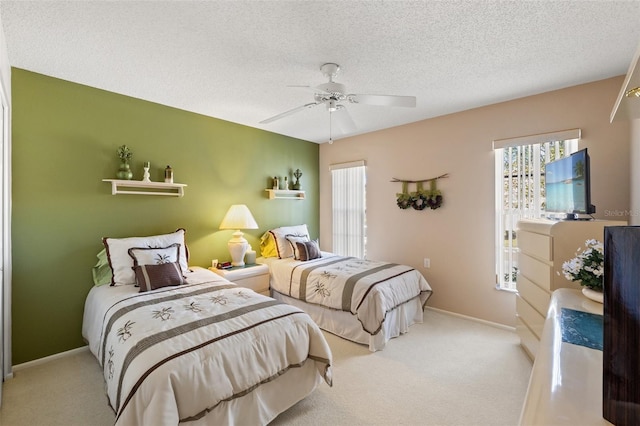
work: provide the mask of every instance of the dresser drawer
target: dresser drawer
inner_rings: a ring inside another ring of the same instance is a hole
[[[542,315],[538,312],[521,297],[518,295],[516,298],[516,308],[517,316],[527,325],[537,338],[539,340],[542,334],[543,329],[546,316]]]
[[[544,290],[532,282],[523,275],[519,274],[517,280],[517,289],[520,296],[524,299],[539,313],[545,317],[547,314],[549,305],[552,294]]]
[[[551,292],[552,272],[552,266],[523,253],[520,253],[518,257],[518,263],[519,273],[540,287]]]
[[[532,361],[536,359],[535,358],[540,342],[536,336],[533,333],[520,318],[517,318],[516,325],[516,332],[520,339],[521,344],[525,351]]]
[[[553,261],[553,236],[545,235],[524,231],[517,231],[517,242],[521,253],[525,253],[532,256],[549,262]]]

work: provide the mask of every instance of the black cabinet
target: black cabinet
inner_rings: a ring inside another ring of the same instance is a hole
[[[621,226],[619,227],[605,227],[604,238],[605,263],[604,268],[603,389],[603,417],[617,426],[638,425],[640,421],[640,226]]]

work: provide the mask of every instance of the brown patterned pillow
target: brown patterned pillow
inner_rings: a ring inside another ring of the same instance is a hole
[[[293,256],[295,260],[301,260],[299,251],[297,245],[298,242],[306,242],[310,241],[310,239],[307,234],[303,236],[293,235],[288,235],[285,237],[291,246],[292,251],[293,249]]]
[[[140,288],[140,292],[144,292],[168,286],[176,286],[184,284],[185,280],[182,274],[180,266],[178,262],[153,265],[138,265],[133,268],[135,275],[136,283]]]
[[[299,253],[299,260],[304,261],[312,260],[314,259],[321,258],[321,252],[319,248],[317,240],[301,242],[296,242],[297,250]]]

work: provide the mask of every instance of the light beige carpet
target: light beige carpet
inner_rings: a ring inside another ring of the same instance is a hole
[[[424,323],[412,326],[409,333],[391,341],[382,352],[371,353],[365,347],[325,333],[334,354],[334,386],[330,388],[324,382],[308,397],[278,417],[271,425],[454,425],[463,426],[486,425],[517,425],[532,365],[519,346],[519,341],[515,333],[427,309]],[[13,378],[4,383],[0,422],[2,426],[42,425],[99,426],[113,424],[114,416],[107,405],[100,368],[89,351],[18,371]]]

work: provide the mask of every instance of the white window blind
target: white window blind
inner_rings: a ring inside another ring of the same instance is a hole
[[[518,220],[525,218],[541,218],[545,211],[545,193],[544,164],[565,157],[577,151],[580,129],[562,131],[494,141],[495,165],[496,235],[496,277],[497,289],[516,291],[516,277],[518,269],[517,258],[518,249],[516,228]]]
[[[357,161],[346,163],[330,165],[332,180],[332,218],[333,228],[332,232],[333,242],[332,251],[336,254],[361,258],[365,258],[366,228],[366,198],[365,194],[366,180],[366,167],[364,161]]]

